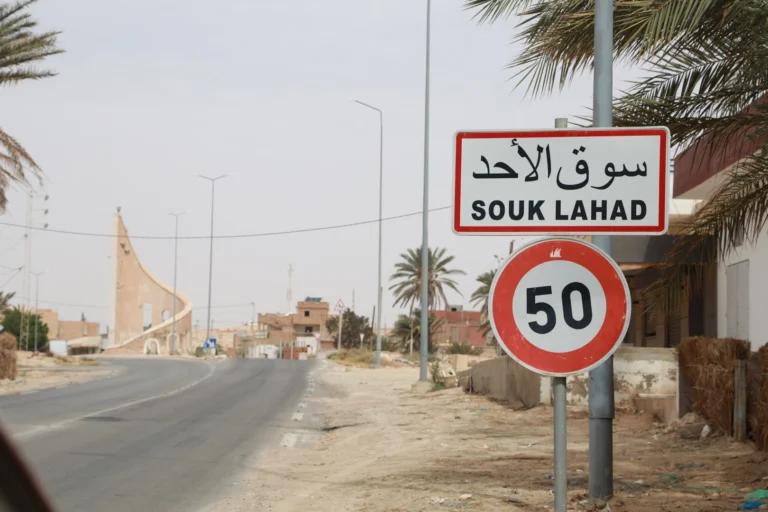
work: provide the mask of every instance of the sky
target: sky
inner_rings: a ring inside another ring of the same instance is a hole
[[[384,218],[422,211],[426,3],[422,0],[230,0],[214,3],[197,0],[41,0],[31,9],[43,30],[61,30],[59,44],[67,53],[45,61],[59,76],[0,90],[0,126],[23,144],[45,171],[44,184],[35,187],[34,225],[75,232],[111,234],[113,215],[119,205],[130,235],[167,236],[167,240],[131,240],[145,266],[167,284],[173,283],[173,212],[189,211],[179,223],[179,236],[206,236],[210,233],[211,184],[193,175],[232,175],[216,183],[215,226],[216,235],[254,234],[346,224],[378,218],[378,114],[350,101],[353,97],[381,108],[384,114]],[[463,6],[464,0],[433,1],[429,156],[429,207],[451,206],[453,135],[459,130],[551,128],[555,118],[582,115],[592,100],[591,76],[580,77],[565,92],[534,101],[515,87],[505,66],[521,49],[510,43],[515,34],[515,20],[481,26]],[[377,224],[286,235],[215,240],[213,263],[213,320],[217,327],[250,321],[252,300],[258,312],[287,312],[288,264],[294,267],[292,285],[294,302],[308,296],[353,305],[358,313],[370,316],[376,300],[377,258]],[[107,326],[113,244],[109,238],[34,231],[32,238],[32,271],[45,273],[39,280],[40,307],[57,309],[63,319],[87,318]],[[455,236],[450,227],[450,209],[430,213],[429,244],[455,256],[454,266],[467,273],[457,279],[462,295],[449,293],[450,302],[467,308],[479,274],[497,266],[495,256],[507,255],[511,237]],[[209,240],[179,240],[178,289],[195,303],[194,319],[204,326],[208,286]],[[422,245],[420,215],[383,222],[383,324],[391,325],[400,311],[392,307],[389,277],[402,251]],[[0,265],[16,268],[24,264],[23,229],[0,224]],[[24,225],[28,191],[15,187],[2,222]],[[0,266],[0,288],[24,298],[21,275]],[[617,89],[630,74],[617,72]]]

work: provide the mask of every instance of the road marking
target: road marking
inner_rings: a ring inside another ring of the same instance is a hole
[[[296,443],[298,439],[297,435],[293,433],[287,433],[282,436],[281,445],[282,447],[293,448]]]
[[[37,434],[53,430],[61,429],[86,417],[95,416],[122,409],[161,398],[170,397],[187,390],[203,382],[211,377],[215,369],[215,365],[208,363],[209,368],[208,373],[200,379],[175,390],[174,390],[125,403],[112,407],[90,412],[86,414],[48,425],[40,426],[36,426],[26,431],[15,436],[16,439],[22,439],[32,437]]]
[[[300,421],[303,419],[304,413],[300,412],[295,412],[297,413],[294,413],[292,418],[294,422],[295,421]]]

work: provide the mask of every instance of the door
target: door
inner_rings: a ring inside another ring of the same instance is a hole
[[[727,336],[744,340],[749,340],[749,259],[732,265],[729,265],[726,270],[726,306]]]

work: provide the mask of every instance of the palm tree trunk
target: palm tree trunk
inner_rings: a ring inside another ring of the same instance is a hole
[[[409,310],[410,326],[410,342],[409,355],[411,355],[412,357],[413,351],[414,334],[413,332],[414,328],[413,315],[413,307],[412,304]]]

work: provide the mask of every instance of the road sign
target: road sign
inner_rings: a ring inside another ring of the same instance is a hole
[[[322,333],[318,332],[316,332],[313,334],[316,339],[318,342],[320,341],[322,337]]]
[[[337,313],[341,313],[347,310],[342,300],[340,299],[339,299],[334,309]]]
[[[215,348],[216,347],[217,339],[215,338],[208,338],[204,343],[203,347],[207,349]]]
[[[664,235],[668,226],[668,205],[670,137],[667,128],[594,128],[596,129],[489,132],[458,132],[455,139],[455,165],[453,207],[453,229],[456,234],[617,234]]]
[[[557,237],[537,240],[522,247],[504,261],[492,282],[489,299],[489,317],[494,334],[504,350],[519,363],[532,371],[549,376],[566,376],[589,371],[605,361],[620,345],[626,333],[630,322],[631,302],[629,289],[623,273],[611,258],[591,244],[578,239]]]

